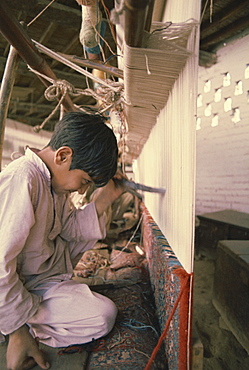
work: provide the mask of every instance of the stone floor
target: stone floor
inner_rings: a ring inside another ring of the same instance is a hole
[[[87,359],[87,355],[86,352],[76,353],[69,355],[58,355],[59,348],[52,348],[41,344],[39,348],[43,349],[46,354],[46,359],[52,364],[49,370],[84,370]],[[5,344],[0,344],[0,370],[7,370],[5,357],[7,345]],[[42,369],[38,366],[34,366],[33,370],[38,370]]]
[[[212,304],[212,295],[214,275],[215,265],[215,251],[204,249],[200,251],[195,259],[194,272],[194,292],[193,315],[193,320],[196,326],[199,336],[204,348],[203,370],[249,370],[249,357],[247,353],[244,349],[238,342],[232,333],[227,329],[218,312]]]

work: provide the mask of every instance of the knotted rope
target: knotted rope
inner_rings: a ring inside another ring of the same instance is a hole
[[[58,81],[53,81],[51,86],[50,86],[45,90],[44,95],[46,99],[50,101],[59,100],[56,106],[47,118],[43,121],[41,125],[38,125],[34,127],[34,131],[38,133],[41,129],[42,130],[45,125],[55,113],[60,106],[66,95],[68,92],[70,95],[74,94],[73,87],[73,86],[66,81],[64,80],[56,80]]]
[[[81,95],[85,95],[94,97],[97,101],[102,101],[102,104],[97,113],[103,113],[107,110],[118,107],[123,100],[123,83],[115,82],[111,80],[105,80],[105,85],[98,85],[97,92],[90,88],[84,89],[75,88],[72,84],[65,80],[55,80],[33,69],[29,65],[29,69],[36,74],[50,82],[51,86],[47,87],[44,93],[45,98],[49,101],[59,100],[56,106],[47,118],[41,124],[34,127],[34,132],[39,132],[45,125],[49,120],[55,113],[61,104],[63,100],[67,94],[73,97],[76,97]],[[83,108],[77,106],[77,108],[85,112],[87,111]]]

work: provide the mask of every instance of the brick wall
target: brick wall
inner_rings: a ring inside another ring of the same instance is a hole
[[[244,212],[249,212],[249,54],[248,50],[249,35],[223,47],[218,53],[218,63],[207,69],[199,67],[197,122],[197,171],[196,194],[196,214],[226,209],[232,209]]]

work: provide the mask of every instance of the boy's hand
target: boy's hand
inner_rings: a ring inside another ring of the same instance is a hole
[[[8,370],[26,370],[30,369],[36,365],[36,364],[43,369],[50,369],[50,364],[46,360],[43,353],[39,348],[36,340],[30,335],[28,327],[25,325],[20,328],[14,332],[9,335],[9,341],[6,356],[7,362],[7,366]]]
[[[127,190],[126,187],[122,186],[119,182],[115,182],[115,178],[118,179],[126,178],[127,180],[127,177],[120,172],[118,171],[114,177],[114,178],[109,181],[105,186],[98,189],[97,191],[94,199],[97,212],[99,216],[103,214],[103,213],[107,208],[110,205],[123,193]]]

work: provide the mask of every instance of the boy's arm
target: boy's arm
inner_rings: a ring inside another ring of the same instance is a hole
[[[114,181],[110,180],[104,187],[97,189],[94,197],[94,201],[84,206],[81,209],[73,210],[69,208],[70,202],[66,202],[64,209],[63,219],[62,217],[63,229],[60,236],[69,241],[73,240],[87,242],[105,238],[105,220],[103,215],[109,205],[111,205],[125,190],[125,188],[116,185]]]
[[[98,189],[95,196],[94,200],[97,213],[99,217],[106,211],[107,207],[113,203],[125,190],[125,188],[121,186],[119,186],[112,180],[110,180],[105,186]]]
[[[30,334],[27,326],[24,325],[9,335],[9,341],[6,356],[7,364],[7,368],[11,370],[23,370],[30,369],[37,364],[43,369],[50,369],[50,364],[46,360],[42,351],[40,350],[36,341]]]

